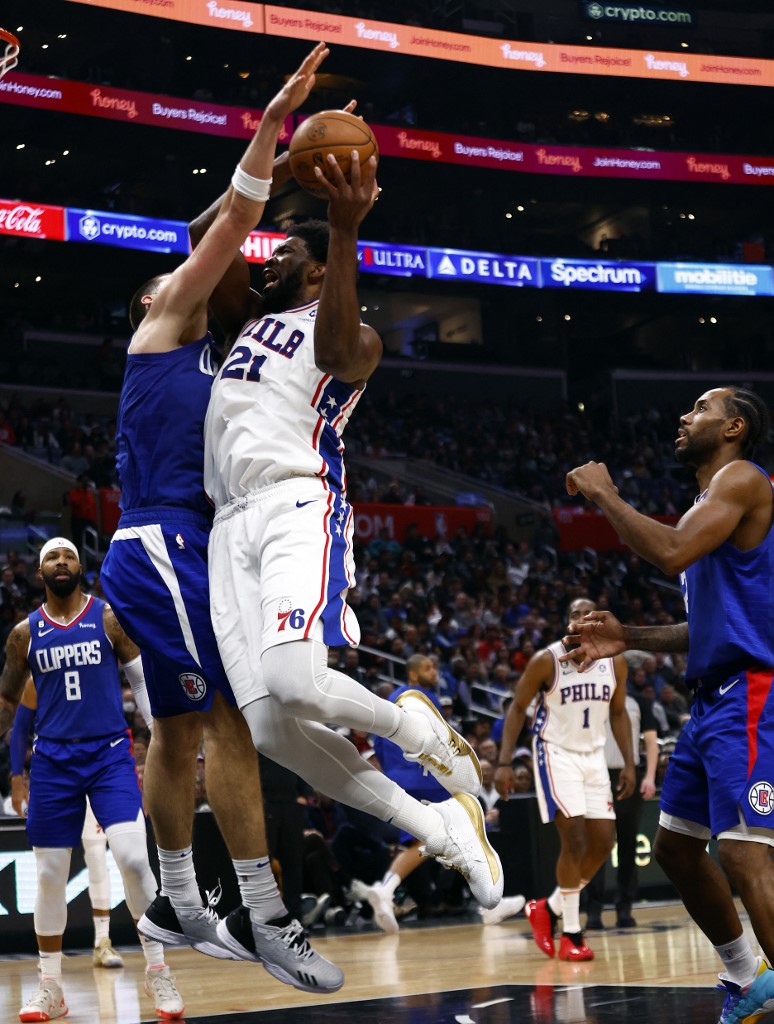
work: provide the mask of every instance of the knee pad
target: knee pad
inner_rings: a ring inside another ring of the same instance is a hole
[[[36,934],[46,936],[63,935],[66,926],[67,916],[66,889],[71,859],[71,848],[52,848],[34,847],[38,888],[34,912],[34,925]]]
[[[93,839],[82,838],[83,851],[88,874],[89,897],[93,908],[105,910],[110,908],[110,884],[106,853],[106,838],[103,833],[100,837]]]
[[[125,892],[127,905],[131,915],[135,921],[139,919],[156,896],[158,885],[150,867],[147,846],[147,836],[144,818],[141,811],[135,822],[127,822],[109,826],[106,832],[111,851],[121,874]]]

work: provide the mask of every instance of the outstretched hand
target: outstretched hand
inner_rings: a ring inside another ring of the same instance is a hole
[[[563,638],[562,644],[573,649],[559,657],[559,662],[578,661],[579,654],[584,657],[577,665],[578,672],[583,672],[598,660],[615,656],[627,649],[624,625],[611,613],[606,611],[591,611],[571,625],[574,631]]]
[[[306,57],[295,74],[291,76],[267,106],[264,115],[278,120],[282,120],[299,107],[305,101],[314,85],[316,71],[324,59],[328,56],[330,52],[325,43],[318,43]]]
[[[325,189],[329,200],[328,219],[331,226],[344,230],[356,230],[375,202],[380,192],[375,179],[377,163],[375,156],[370,157],[364,168],[361,168],[357,151],[353,150],[351,154],[350,173],[349,183],[332,153],[327,156],[327,176],[319,167],[315,166],[315,174],[320,185]]]

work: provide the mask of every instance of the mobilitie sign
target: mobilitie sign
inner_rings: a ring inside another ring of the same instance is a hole
[[[626,3],[608,3],[595,0],[581,0],[581,12],[583,17],[595,21],[613,21],[671,27],[691,28],[696,26],[695,14],[688,9]]]

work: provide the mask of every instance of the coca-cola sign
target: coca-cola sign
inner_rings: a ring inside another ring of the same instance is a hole
[[[65,241],[65,211],[63,207],[0,200],[0,234]]]

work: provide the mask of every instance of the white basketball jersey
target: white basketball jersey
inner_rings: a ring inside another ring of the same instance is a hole
[[[346,486],[341,435],[362,391],[319,370],[315,364],[314,331],[318,302],[295,309],[247,322],[214,382],[205,423],[205,490],[217,508],[268,486],[293,477],[316,476],[343,492]]]
[[[558,657],[567,652],[560,641],[548,646],[554,662],[554,676],[551,687],[540,692],[532,729],[532,733],[546,741],[575,752],[590,752],[605,746],[607,733],[606,726],[609,716],[609,707],[616,685],[614,662],[611,657],[597,661],[586,671],[580,674],[573,662],[559,662]]]

